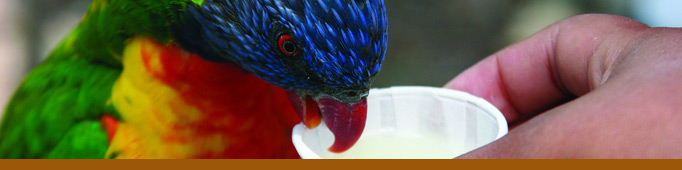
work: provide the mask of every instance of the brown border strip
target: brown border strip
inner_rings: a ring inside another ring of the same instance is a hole
[[[97,170],[130,170],[134,169],[155,170],[165,170],[170,169],[193,170],[213,169],[222,170],[238,170],[267,169],[274,170],[293,169],[297,170],[306,169],[333,170],[333,169],[346,170],[372,169],[379,170],[393,170],[402,169],[419,170],[442,169],[472,170],[489,169],[505,170],[510,169],[540,169],[544,170],[563,169],[579,170],[590,169],[612,169],[616,168],[639,169],[673,169],[679,166],[682,160],[250,160],[219,160],[214,160],[0,160],[0,169],[7,170],[48,169],[63,169],[74,170],[78,169]]]

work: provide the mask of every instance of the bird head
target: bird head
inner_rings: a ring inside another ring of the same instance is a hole
[[[182,27],[176,27],[174,32],[178,35],[177,43],[187,50],[198,54],[204,59],[216,62],[231,62],[272,84],[287,90],[291,103],[307,127],[316,127],[322,119],[335,136],[335,142],[329,150],[336,152],[341,152],[351,147],[359,138],[364,128],[366,116],[366,100],[371,82],[380,69],[387,47],[387,38],[388,30],[385,7],[382,0],[257,0],[249,1],[227,0],[205,0],[188,6],[181,18]]]

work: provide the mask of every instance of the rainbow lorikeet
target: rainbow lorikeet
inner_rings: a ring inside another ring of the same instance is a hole
[[[381,0],[119,0],[94,0],[80,23],[58,46],[46,60],[29,73],[6,109],[0,132],[0,157],[7,158],[298,158],[290,140],[291,127],[302,120],[309,127],[315,127],[324,121],[336,137],[330,151],[345,151],[357,141],[363,129],[366,116],[366,98],[370,84],[380,69],[387,46],[387,22],[384,4]]]

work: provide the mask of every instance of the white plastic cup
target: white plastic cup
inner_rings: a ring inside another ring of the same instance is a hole
[[[334,136],[329,130],[324,123],[313,129],[305,128],[304,124],[299,124],[294,127],[292,137],[293,142],[301,158],[308,159],[406,159],[440,159],[453,158],[487,144],[498,139],[506,134],[508,130],[506,120],[499,110],[485,100],[464,92],[440,88],[412,86],[404,86],[379,89],[371,89],[368,98],[368,109],[366,126],[361,137],[353,147],[342,153],[332,153],[327,150],[334,141]]]

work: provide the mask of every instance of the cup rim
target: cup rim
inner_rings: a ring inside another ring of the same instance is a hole
[[[393,86],[388,88],[372,88],[370,94],[373,95],[381,95],[385,93],[390,93],[399,95],[420,94],[424,94],[424,92],[429,92],[434,95],[440,96],[462,101],[467,101],[483,110],[496,120],[498,127],[498,133],[495,139],[495,141],[508,133],[508,129],[506,120],[503,114],[493,105],[484,99],[472,95],[466,92],[451,89],[423,86]],[[303,142],[302,136],[303,128],[305,127],[301,122],[293,128],[292,135],[292,141],[301,158],[308,159],[321,159],[321,157],[314,152]]]

